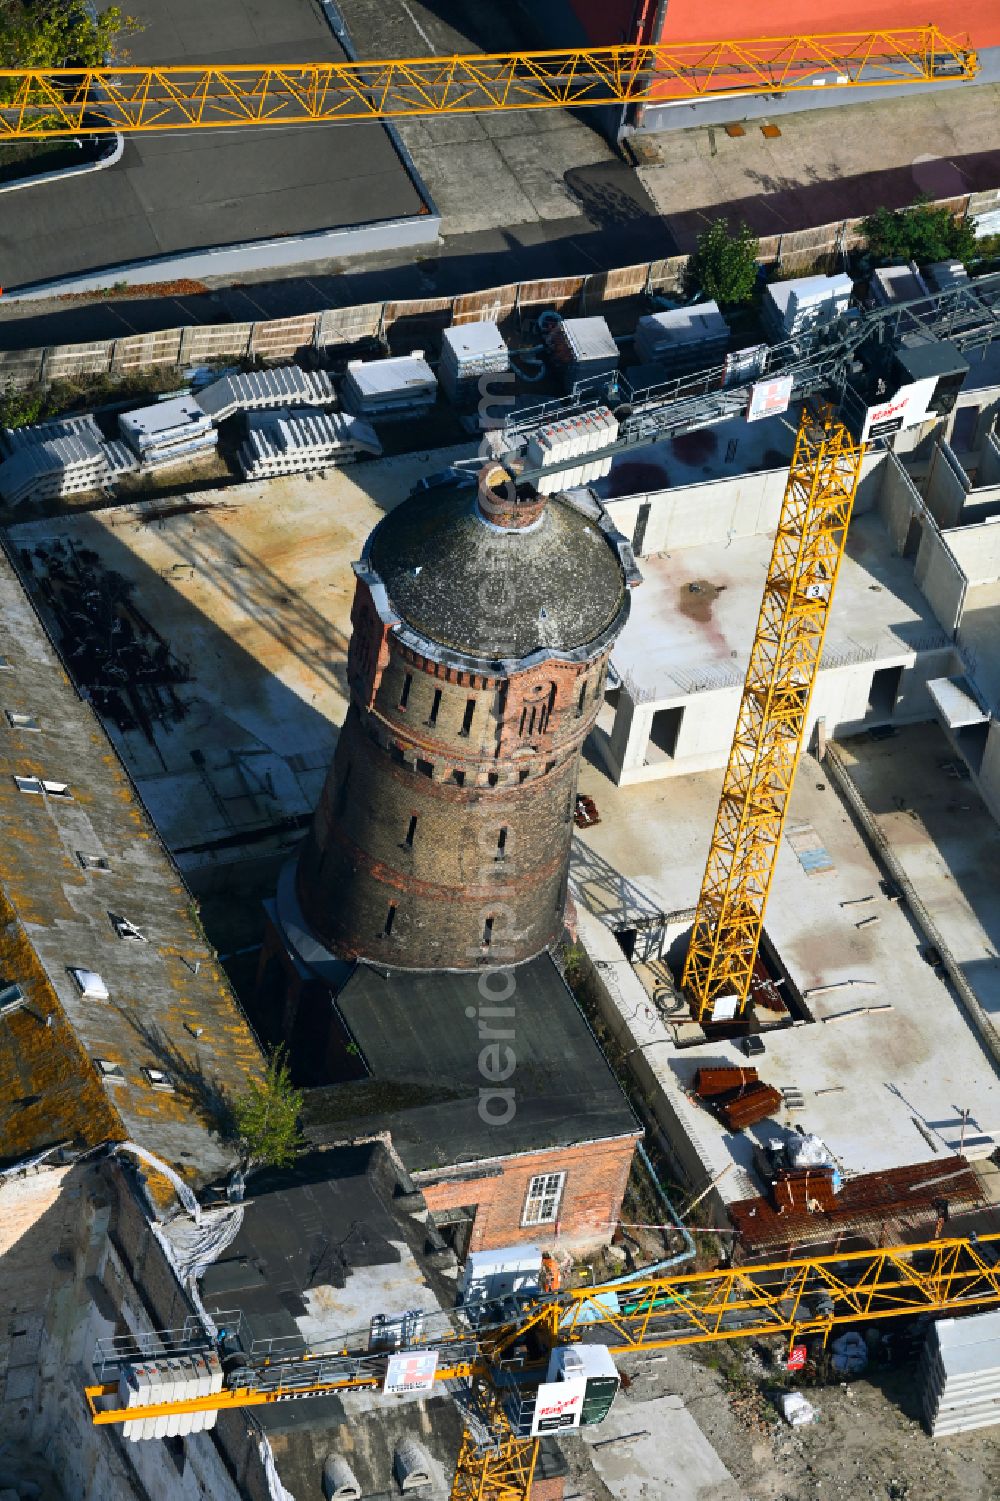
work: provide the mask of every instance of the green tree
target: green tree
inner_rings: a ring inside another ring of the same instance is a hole
[[[0,0],[0,68],[51,68],[63,66],[99,66],[105,58],[120,54],[118,44],[121,36],[141,30],[141,24],[115,5],[91,13],[80,0]],[[5,94],[12,87],[0,85],[0,99]]]
[[[236,1129],[249,1163],[281,1167],[290,1163],[303,1144],[298,1126],[303,1100],[303,1094],[293,1086],[285,1048],[282,1044],[270,1055],[263,1078],[252,1080],[247,1091],[233,1102],[233,1115]]]
[[[721,305],[744,303],[750,300],[757,281],[759,242],[748,226],[743,224],[732,234],[725,219],[718,219],[699,236],[694,254],[690,257],[687,269],[687,280],[690,290],[698,290]]]
[[[948,209],[919,200],[908,208],[894,211],[882,207],[862,221],[860,230],[868,250],[879,262],[898,263],[914,260],[918,265],[953,259],[964,261],[975,258],[980,251],[972,225],[968,220],[957,221]]]
[[[40,421],[51,414],[52,406],[47,393],[37,387],[21,391],[10,382],[0,396],[0,428],[15,428],[30,425]]]

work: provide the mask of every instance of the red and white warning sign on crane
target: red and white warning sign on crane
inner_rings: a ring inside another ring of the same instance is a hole
[[[391,1355],[388,1360],[383,1389],[384,1394],[401,1394],[428,1390],[433,1388],[438,1361],[438,1352],[404,1352]]]
[[[539,1386],[531,1427],[531,1432],[533,1436],[579,1427],[587,1382],[585,1376],[556,1382],[544,1383]]]

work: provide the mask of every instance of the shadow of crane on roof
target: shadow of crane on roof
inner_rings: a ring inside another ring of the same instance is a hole
[[[570,855],[569,885],[572,898],[613,930],[635,925],[637,919],[666,919],[662,907],[593,849],[578,838],[573,838]]]
[[[157,524],[177,559],[172,572],[179,574],[186,566],[196,571],[202,581],[210,584],[226,602],[241,610],[283,650],[298,660],[325,683],[347,695],[346,657],[348,644],[346,635],[309,602],[308,598],[283,579],[275,570],[210,516],[210,505],[201,510],[186,506],[180,525],[171,526],[172,512],[155,512],[143,519],[145,524]]]

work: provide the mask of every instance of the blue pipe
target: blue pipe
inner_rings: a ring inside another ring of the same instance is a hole
[[[640,1141],[637,1146],[638,1155],[649,1176],[657,1195],[683,1239],[685,1248],[679,1253],[619,1277],[605,1280],[603,1286],[611,1286],[635,1281],[637,1277],[644,1277],[669,1268],[694,1258],[696,1254],[696,1248],[691,1234],[681,1221],[658,1177],[644,1146]]]

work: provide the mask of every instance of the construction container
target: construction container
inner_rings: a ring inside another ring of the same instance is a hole
[[[911,261],[908,265],[895,265],[875,269],[872,273],[869,284],[870,299],[875,306],[886,306],[918,300],[929,296],[929,288],[915,262]]]
[[[577,382],[594,380],[612,375],[619,369],[620,355],[605,318],[595,317],[561,320],[546,335],[546,342],[552,362],[559,367],[566,390],[571,390]]]
[[[446,329],[442,336],[439,376],[441,386],[452,405],[464,408],[474,405],[480,397],[480,386],[491,376],[510,370],[510,354],[496,322],[488,320],[459,325]]]
[[[721,363],[728,347],[730,330],[716,303],[709,302],[644,316],[638,320],[635,330],[634,347],[637,358],[642,362],[662,366],[664,374],[679,375],[700,367]]]
[[[437,396],[437,380],[419,350],[410,355],[374,361],[357,360],[349,362],[342,390],[343,405],[350,412],[361,417],[386,419],[413,417],[433,406]]]

